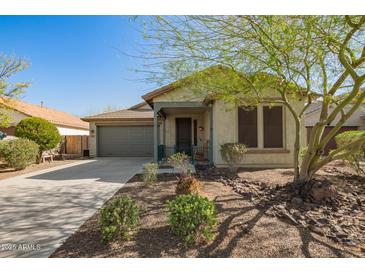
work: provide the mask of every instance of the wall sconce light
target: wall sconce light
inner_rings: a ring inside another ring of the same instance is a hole
[[[94,131],[96,130],[92,129],[89,131],[93,134],[96,132]]]
[[[204,131],[204,127],[200,126],[199,129],[199,131]]]

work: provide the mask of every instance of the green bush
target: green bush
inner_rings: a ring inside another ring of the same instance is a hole
[[[14,139],[12,140],[6,140],[0,142],[0,155],[2,159],[6,161],[9,166],[14,168],[17,170],[23,169],[30,165],[36,161],[39,150],[39,146],[34,142],[30,140],[24,139]]]
[[[339,134],[335,137],[336,143],[338,147],[341,147],[346,145],[365,137],[365,131],[356,130],[352,130],[350,131],[346,131]]]
[[[339,148],[343,147],[359,140],[360,139],[364,139],[364,142],[360,142],[355,146],[351,146],[347,149],[343,151],[344,155],[343,159],[344,159],[347,164],[355,169],[359,174],[364,174],[365,172],[359,163],[365,159],[365,131],[361,131],[355,130],[357,131],[346,131],[337,135],[335,138],[336,143]]]
[[[158,164],[156,163],[148,163],[144,165],[143,172],[143,180],[146,185],[151,184],[157,181]]]
[[[44,119],[36,117],[29,117],[31,118],[26,118],[20,121],[20,123],[16,126],[15,131],[15,136],[21,138],[25,138],[33,141],[39,145],[39,156],[41,156],[44,151],[52,149],[58,146],[61,140],[61,137],[58,130],[56,126]]]
[[[222,159],[227,163],[228,163],[230,170],[232,173],[236,173],[237,171],[236,165],[242,162],[244,154],[247,152],[247,148],[244,144],[236,143],[226,143],[222,145],[220,151]]]
[[[178,170],[178,171],[181,175],[181,177],[185,177],[190,175],[191,171],[191,165],[189,160],[189,156],[183,152],[179,152],[172,155],[168,158],[168,164],[172,165],[174,168]]]
[[[217,222],[216,212],[214,203],[210,201],[205,197],[197,195],[190,194],[188,195],[183,195],[177,196],[174,200],[168,201],[167,205],[169,213],[168,219],[173,233],[180,237],[186,245],[194,244],[203,241],[213,240],[215,236],[215,229]]]
[[[128,196],[124,195],[115,198],[100,210],[100,227],[103,241],[107,242],[119,236],[123,239],[129,240],[133,231],[137,230],[140,222],[140,215],[142,212],[142,208],[138,205],[136,201]]]

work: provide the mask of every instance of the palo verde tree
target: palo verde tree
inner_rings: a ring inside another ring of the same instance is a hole
[[[192,76],[183,79],[193,84],[195,89],[209,91],[208,98],[219,99],[237,106],[251,106],[261,103],[284,104],[294,118],[296,133],[294,150],[294,181],[300,186],[305,185],[320,168],[331,161],[343,158],[365,142],[364,137],[332,151],[327,155],[322,154],[327,144],[365,99],[365,92],[361,89],[365,79],[365,16],[193,16],[175,17],[151,17],[144,21],[146,44],[140,55],[145,58],[148,72],[148,80],[162,84],[166,81],[176,80],[188,75]],[[314,103],[321,105],[320,119],[313,128],[308,146],[305,150],[304,157],[300,159],[301,130],[305,111]],[[325,126],[335,121],[335,117],[340,117],[331,131],[324,137]],[[294,107],[294,102],[299,100],[303,102],[301,109]],[[330,112],[330,105],[334,107]],[[216,73],[211,73],[212,68]]]
[[[0,54],[0,127],[7,127],[10,121],[10,118],[7,112],[3,110],[8,108],[1,102],[8,100],[17,96],[23,93],[24,91],[30,84],[22,82],[17,82],[13,83],[8,80],[15,74],[26,69],[28,67],[28,63],[24,60],[13,56],[8,56]]]

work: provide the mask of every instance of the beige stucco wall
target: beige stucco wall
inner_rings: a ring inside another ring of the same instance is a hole
[[[61,126],[56,126],[60,134],[60,135],[64,136],[79,135],[89,135],[89,130],[79,129],[67,127]]]
[[[360,130],[361,129],[365,129],[365,119],[361,118],[361,117],[365,115],[365,104],[362,105],[362,106],[358,108],[344,124],[343,126],[358,126]],[[313,126],[319,121],[320,111],[321,110],[317,110],[305,115],[305,126]],[[339,115],[337,115],[335,119],[329,126],[333,126],[337,124],[341,117],[340,113]],[[349,110],[351,106],[347,106],[345,109],[345,113]],[[334,106],[332,106],[331,105],[329,113],[333,110]]]
[[[250,167],[291,167],[293,164],[293,149],[295,138],[295,125],[294,120],[290,112],[284,106],[283,119],[283,129],[284,147],[281,149],[268,149],[263,148],[263,104],[258,107],[258,148],[249,150],[245,156],[241,166]],[[238,112],[237,108],[226,104],[220,101],[216,101],[213,105],[213,161],[216,166],[225,166],[226,164],[222,159],[220,153],[220,145],[229,142],[238,142]],[[154,98],[152,102],[201,102],[203,98],[201,95],[186,88],[179,88]],[[178,116],[172,115],[167,118],[167,128],[166,145],[172,145],[175,143],[175,117],[190,117],[187,115],[179,115]],[[204,129],[203,140],[209,140],[209,123],[210,121],[209,112],[205,112],[198,121],[198,126],[203,125]],[[301,136],[301,146],[305,147],[305,130],[304,121],[302,121]],[[304,103],[299,101],[293,101],[292,103],[295,109],[300,110],[304,107]],[[279,95],[273,90],[268,90],[264,93],[268,97],[276,97]]]
[[[205,97],[201,95],[203,94],[197,94],[199,93],[193,91],[187,87],[180,87],[182,88],[177,88],[164,94],[158,96],[154,98],[153,97],[153,102],[201,102],[204,98]]]
[[[293,148],[295,137],[295,126],[293,118],[288,110],[284,106],[283,119],[284,125],[283,129],[284,145],[283,149],[268,149],[263,148],[263,105],[258,105],[258,149],[249,149],[242,162],[242,166],[249,167],[291,167],[293,163]],[[218,101],[213,106],[213,160],[216,166],[222,166],[226,165],[222,159],[219,150],[221,145],[228,142],[238,142],[238,112],[237,108],[228,105],[222,102]],[[302,147],[305,143],[305,129],[303,125],[302,130]],[[300,101],[293,104],[295,108],[300,108],[304,106]]]
[[[96,123],[94,122],[90,122],[89,125],[90,132],[89,135],[89,151],[90,157],[96,157],[97,153],[96,137],[97,131]]]

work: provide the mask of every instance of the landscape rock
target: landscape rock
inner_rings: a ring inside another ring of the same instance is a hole
[[[312,186],[310,192],[309,190],[309,194],[312,198],[314,203],[319,203],[323,201],[334,199],[336,198],[338,193],[337,192],[335,188],[328,182],[315,181],[315,182]]]
[[[289,223],[296,226],[307,229],[319,235],[328,237],[334,241],[343,244],[360,247],[365,245],[365,178],[347,172],[343,172],[340,167],[335,166],[327,170],[332,176],[336,176],[342,184],[334,186],[327,177],[316,177],[311,183],[306,186],[307,195],[299,196],[302,193],[292,184],[272,184],[258,180],[250,180],[238,177],[233,179],[229,179],[217,171],[210,171],[209,176],[215,177],[215,180],[232,187],[238,193],[252,202],[260,210],[265,209],[265,213],[269,216],[280,218]],[[303,199],[303,197],[311,197],[308,199]]]
[[[295,206],[301,206],[303,203],[303,199],[299,197],[294,197],[291,201],[292,205]]]

